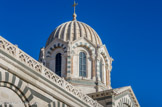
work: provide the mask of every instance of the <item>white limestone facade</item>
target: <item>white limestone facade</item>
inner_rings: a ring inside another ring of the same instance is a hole
[[[69,83],[63,78],[60,77],[40,63],[24,52],[16,46],[12,44],[8,41],[2,37],[0,35],[0,107],[104,107],[98,103],[88,96]]]

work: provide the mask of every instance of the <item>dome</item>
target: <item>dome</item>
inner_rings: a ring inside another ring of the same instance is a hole
[[[55,38],[60,39],[66,42],[70,41],[72,42],[76,40],[77,40],[82,37],[87,39],[91,42],[96,46],[98,45],[102,45],[102,42],[100,38],[93,28],[92,28],[88,25],[82,22],[76,21],[78,20],[72,20],[74,21],[70,21],[62,24],[55,29],[51,34],[46,43],[46,46],[48,46]]]

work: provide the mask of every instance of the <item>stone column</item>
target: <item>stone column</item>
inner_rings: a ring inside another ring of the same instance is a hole
[[[98,55],[96,62],[96,73],[97,81],[98,81],[102,80],[100,78],[100,57]]]
[[[109,74],[109,70],[106,70],[106,86],[110,85],[109,84],[109,76],[110,78]]]
[[[107,85],[110,90],[111,88],[111,79],[110,74],[112,67],[113,66],[107,66],[106,69],[106,87]]]
[[[95,80],[96,80],[96,66],[95,55],[92,55],[92,79]]]

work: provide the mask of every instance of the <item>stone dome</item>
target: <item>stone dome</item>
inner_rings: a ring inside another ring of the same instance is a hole
[[[46,48],[55,38],[60,39],[66,42],[70,41],[71,42],[75,41],[76,40],[77,40],[82,37],[82,38],[86,38],[87,39],[91,42],[96,46],[98,45],[102,45],[102,42],[99,36],[95,31],[95,30],[88,25],[82,22],[76,21],[78,20],[72,20],[74,21],[70,21],[62,24],[57,27],[51,34],[46,43]]]

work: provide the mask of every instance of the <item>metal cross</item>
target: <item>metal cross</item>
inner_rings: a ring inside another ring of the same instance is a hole
[[[74,10],[74,14],[75,12],[75,7],[79,4],[75,2],[75,0],[74,0],[74,4],[73,3]]]

